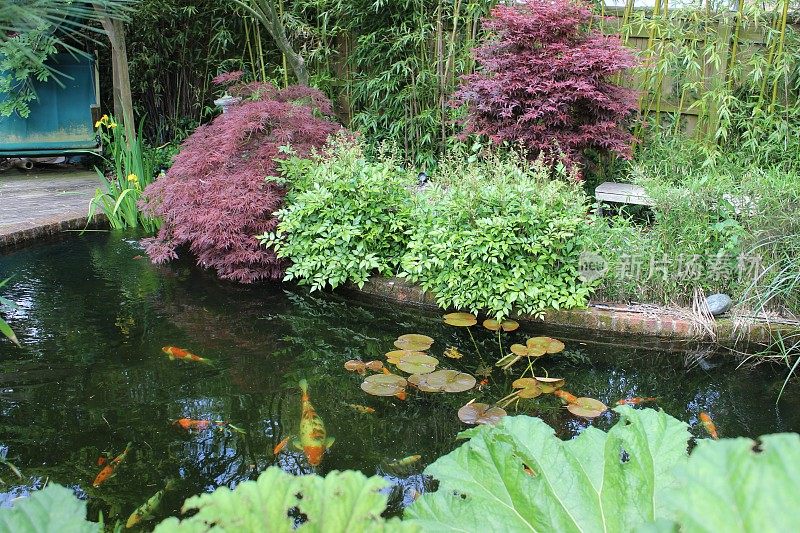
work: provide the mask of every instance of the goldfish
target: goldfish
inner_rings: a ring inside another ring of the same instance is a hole
[[[308,392],[308,384],[305,379],[301,379],[299,385],[302,393],[301,400],[301,410],[300,433],[299,439],[295,439],[295,446],[303,451],[311,466],[315,466],[319,465],[326,450],[331,447],[335,439],[327,436],[326,430],[322,419],[317,413],[310,400]]]
[[[102,466],[106,464],[107,463],[107,459],[104,455],[100,455],[97,460],[96,462],[97,466]]]
[[[716,427],[710,416],[706,412],[702,412],[699,414],[699,418],[706,430],[708,432],[712,439],[717,440],[719,439]]]
[[[375,413],[375,409],[370,407],[357,404],[348,404],[349,407],[358,412],[364,414],[370,414]]]
[[[643,403],[650,402],[654,402],[658,400],[658,397],[635,397],[631,398],[622,399],[617,402],[618,405],[637,405]]]
[[[195,430],[200,431],[208,429],[214,425],[218,425],[221,423],[216,423],[209,420],[195,420],[187,418],[181,418],[174,421],[173,424],[187,431],[191,430]]]
[[[196,355],[184,349],[173,346],[163,346],[162,351],[168,355],[170,360],[179,359],[192,361],[207,364],[211,364],[211,361],[202,357]]]
[[[394,396],[398,399],[402,401],[406,400],[407,396],[407,394],[405,390],[400,390],[402,391],[397,392]]]
[[[398,467],[403,467],[408,466],[415,463],[421,459],[421,455],[413,455],[394,461],[390,462],[387,466],[395,468]]]
[[[558,397],[565,402],[569,404],[573,404],[577,403],[577,397],[564,390],[558,389],[553,392],[554,395]]]
[[[284,449],[290,439],[290,436],[288,436],[283,439],[274,447],[273,451],[273,455],[277,455],[280,451]]]
[[[125,450],[119,455],[110,461],[97,475],[93,482],[93,487],[97,488],[115,473],[116,468],[125,460],[133,444],[129,442],[126,446]]]
[[[126,523],[126,528],[131,528],[143,521],[151,518],[155,512],[160,506],[165,493],[170,490],[175,486],[175,480],[169,480],[164,488],[153,495],[143,504],[132,512]]]

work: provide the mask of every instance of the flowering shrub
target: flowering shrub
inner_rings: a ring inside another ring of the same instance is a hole
[[[412,204],[410,187],[416,180],[390,156],[374,162],[365,160],[361,147],[348,138],[336,138],[324,153],[309,159],[292,158],[281,163],[282,174],[292,184],[286,207],[276,214],[280,220],[276,232],[261,235],[261,241],[276,250],[279,257],[289,258],[292,263],[286,274],[285,280],[299,279],[301,284],[309,284],[313,290],[329,286],[335,288],[348,280],[362,286],[373,272],[392,276],[404,252],[407,239],[406,230],[411,226],[410,213]]]
[[[187,245],[201,266],[215,269],[220,278],[245,283],[282,277],[286,262],[278,258],[274,251],[261,247],[255,236],[274,230],[278,222],[273,213],[282,207],[285,191],[280,183],[264,179],[275,174],[276,158],[286,157],[284,146],[289,145],[297,155],[307,155],[313,147],[322,147],[328,136],[341,128],[327,117],[332,115],[331,104],[320,91],[303,87],[290,87],[281,91],[268,84],[251,84],[235,92],[247,98],[240,104],[232,107],[209,124],[201,126],[186,140],[167,174],[145,189],[144,209],[152,215],[161,217],[164,222],[157,236],[146,242],[147,251],[154,262],[163,262],[176,258],[179,246]]]
[[[484,21],[485,26],[497,36],[476,49],[475,56],[483,70],[464,77],[462,85],[455,94],[454,104],[467,104],[467,117],[464,122],[465,132],[487,135],[495,142],[509,141],[524,146],[534,156],[542,153],[550,159],[562,154],[567,161],[578,162],[584,149],[593,148],[629,157],[632,137],[622,126],[623,121],[638,107],[635,91],[614,85],[610,80],[611,76],[635,64],[634,56],[616,38],[585,27],[592,16],[589,8],[578,0],[528,0],[521,5],[494,7],[491,18]]]

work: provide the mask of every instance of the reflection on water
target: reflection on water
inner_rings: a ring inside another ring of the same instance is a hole
[[[508,377],[496,374],[484,390],[444,396],[410,392],[407,401],[366,396],[359,388],[359,377],[342,369],[346,359],[381,359],[399,334],[417,332],[437,339],[431,353],[442,361],[440,367],[472,372],[481,363],[465,329],[445,326],[437,315],[397,306],[355,302],[338,295],[315,295],[278,285],[243,287],[218,282],[211,276],[182,263],[160,268],[135,257],[142,254],[136,240],[119,234],[98,234],[35,246],[0,258],[0,278],[16,274],[4,294],[22,306],[8,317],[24,345],[22,349],[0,342],[0,453],[21,470],[23,481],[0,464],[0,505],[53,481],[66,485],[88,501],[92,519],[102,510],[107,521],[122,519],[173,478],[178,488],[167,493],[160,517],[177,513],[186,496],[251,479],[273,463],[294,474],[312,471],[302,454],[290,446],[276,458],[271,451],[283,437],[297,433],[300,413],[298,380],[309,379],[311,399],[336,442],[317,471],[352,469],[384,476],[395,485],[389,497],[396,511],[425,489],[424,466],[457,446],[456,436],[464,427],[455,416],[458,408],[472,398],[487,402],[501,398],[508,390]],[[504,337],[506,346],[539,332],[564,339],[568,350],[541,363],[551,375],[567,378],[567,390],[612,404],[623,396],[658,396],[658,407],[694,425],[701,410],[710,412],[723,437],[800,430],[799,396],[792,387],[777,406],[773,403],[784,377],[768,368],[736,371],[732,364],[684,366],[685,354],[613,338],[579,339],[573,333],[537,327],[525,327]],[[543,417],[563,439],[576,435],[588,424],[566,413],[551,397],[520,402],[519,411]],[[92,487],[100,456],[116,457],[130,440],[135,446],[114,477],[96,489]],[[230,421],[247,434],[217,429],[190,433],[173,426],[172,420],[184,418]],[[215,362],[209,366],[169,360],[161,350],[164,345],[182,346]],[[496,338],[473,327],[485,363],[497,357]],[[390,468],[391,461],[419,453],[423,459],[399,472]],[[466,355],[455,361],[441,356],[449,345]],[[591,423],[607,429],[615,416],[609,413]],[[361,404],[376,409],[374,414],[358,413],[347,404]]]

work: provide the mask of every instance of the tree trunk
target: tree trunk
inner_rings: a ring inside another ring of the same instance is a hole
[[[287,36],[278,10],[273,0],[251,0],[249,4],[241,2],[245,7],[258,17],[272,37],[277,46],[284,55],[289,65],[292,69],[297,80],[300,85],[309,85],[309,76],[303,59],[299,54],[295,52]]]
[[[121,20],[113,19],[109,16],[103,16],[100,21],[109,39],[111,47],[114,108],[114,113],[117,119],[121,118],[129,140],[135,139],[136,131],[133,110],[128,61],[127,56],[124,24]],[[95,3],[94,7],[97,12],[104,13],[102,8]]]

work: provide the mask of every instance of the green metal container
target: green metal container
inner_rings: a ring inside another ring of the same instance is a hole
[[[48,82],[33,82],[38,98],[29,104],[31,113],[27,119],[14,114],[8,117],[0,117],[0,157],[40,156],[90,152],[98,150],[98,140],[93,126],[99,106],[99,83],[94,58],[82,56],[74,57],[70,54],[57,54],[48,62],[57,73],[58,81],[51,78]],[[0,92],[0,101],[5,96]]]

